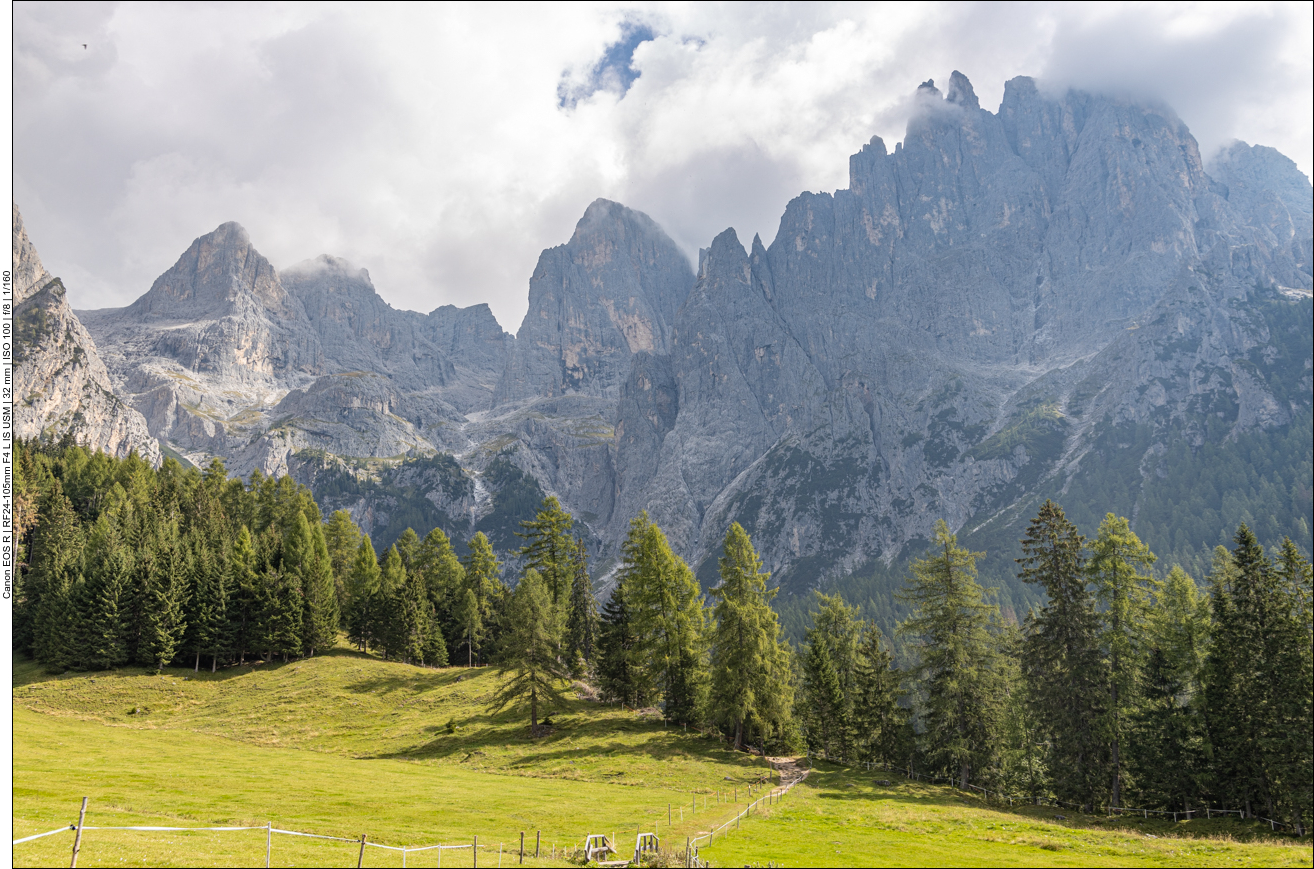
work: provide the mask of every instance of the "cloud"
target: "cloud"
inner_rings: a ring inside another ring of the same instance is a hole
[[[619,39],[605,47],[600,58],[588,71],[582,81],[574,81],[570,70],[563,72],[562,80],[558,87],[558,107],[572,109],[582,100],[601,90],[611,90],[622,99],[641,72],[633,67],[633,53],[641,43],[651,41],[656,37],[652,28],[645,24],[626,20],[621,22]]]
[[[369,270],[380,293],[394,305],[420,310],[488,302],[506,329],[515,330],[526,308],[528,278],[541,249],[566,242],[589,201],[602,196],[650,213],[692,257],[727,225],[770,242],[787,201],[798,193],[846,187],[848,156],[876,133],[891,145],[902,138],[918,83],[960,69],[971,78],[983,107],[996,108],[1008,77],[1033,74],[1046,86],[1111,90],[1166,101],[1196,132],[1207,152],[1234,137],[1275,146],[1311,171],[1311,8],[1309,4],[1161,5],[1079,4],[662,4],[459,7],[24,3],[14,7],[14,181],[16,198],[48,269],[64,277],[76,307],[126,304],[146,290],[195,237],[230,219],[245,224],[258,248],[280,268],[328,252]]]

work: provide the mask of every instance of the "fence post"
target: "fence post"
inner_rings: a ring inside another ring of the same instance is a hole
[[[520,864],[524,862],[524,831],[520,831],[520,841],[519,860]]]
[[[690,866],[690,839],[687,835],[686,839],[685,862],[686,869]]]
[[[363,865],[363,856],[366,843],[367,835],[363,833],[360,840],[360,844],[357,869],[361,869]]]
[[[536,860],[540,856],[541,836],[541,829],[536,832],[535,856]]]
[[[478,838],[476,834],[473,838],[472,853],[472,866],[477,869],[477,858]]]
[[[271,865],[272,835],[272,821],[267,821],[267,834],[266,867],[268,869]]]
[[[668,827],[671,823],[671,805],[668,801]]]
[[[72,850],[71,863],[71,869],[75,869],[81,841],[87,805],[89,798],[84,796],[82,799],[78,823]]]

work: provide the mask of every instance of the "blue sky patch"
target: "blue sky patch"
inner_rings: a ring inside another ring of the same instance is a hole
[[[620,38],[606,47],[601,57],[590,71],[585,82],[578,84],[571,84],[564,73],[558,88],[558,105],[562,108],[572,108],[580,101],[601,90],[613,90],[623,97],[641,73],[633,67],[633,53],[641,43],[655,39],[656,34],[649,25],[626,21],[621,24]]]

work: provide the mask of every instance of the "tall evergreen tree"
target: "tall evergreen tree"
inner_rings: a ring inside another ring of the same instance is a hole
[[[257,571],[257,556],[250,532],[246,525],[241,525],[231,552],[227,568],[227,583],[230,595],[227,611],[229,618],[229,632],[233,648],[237,651],[239,663],[244,663],[246,654],[261,648],[264,631],[261,621],[262,608],[261,579]]]
[[[716,599],[711,649],[711,712],[714,719],[733,734],[733,744],[737,750],[743,748],[747,724],[757,723],[763,738],[782,733],[788,724],[792,698],[788,651],[780,641],[778,619],[770,604],[777,590],[767,588],[768,574],[762,571],[762,563],[744,529],[737,522],[732,524],[724,539],[722,556],[719,560],[720,582],[710,593]]]
[[[1107,668],[1108,699],[1104,727],[1111,767],[1109,806],[1120,808],[1125,774],[1124,756],[1132,715],[1138,704],[1136,696],[1145,652],[1144,630],[1156,581],[1147,571],[1157,558],[1131,530],[1126,519],[1109,513],[1099,527],[1096,539],[1091,543],[1087,568],[1097,601],[1100,605],[1101,629],[1100,641]]]
[[[843,759],[839,754],[842,741],[836,729],[847,725],[839,719],[847,706],[840,679],[831,654],[829,644],[822,642],[809,642],[803,663],[805,695],[809,710],[809,724],[808,741],[813,750],[820,749],[830,759]]]
[[[483,634],[483,624],[480,606],[474,588],[467,588],[464,592],[459,606],[457,610],[457,620],[461,627],[464,640],[467,650],[467,667],[473,667],[475,652],[479,647]]]
[[[346,510],[336,510],[331,516],[324,529],[324,537],[329,556],[334,582],[335,597],[339,605],[339,613],[345,627],[346,614],[345,609],[347,577],[351,569],[363,535],[360,529]]]
[[[597,605],[587,567],[588,558],[584,540],[580,538],[575,540],[572,562],[573,573],[566,630],[566,659],[574,665],[576,661],[590,662],[594,659],[598,628],[598,614]]]
[[[198,534],[191,534],[186,541],[189,585],[185,645],[194,657],[194,671],[198,671],[202,655],[211,656],[212,672],[217,669],[217,658],[227,649],[228,631],[228,593],[226,572],[205,540]]]
[[[417,562],[416,573],[422,578],[430,604],[434,631],[451,641],[441,653],[435,648],[426,653],[426,662],[442,667],[458,650],[462,635],[456,615],[465,584],[465,573],[445,533],[439,528],[433,528],[424,539]]]
[[[406,570],[398,548],[395,544],[384,554],[376,607],[382,625],[379,631],[385,659],[403,659],[409,636],[412,632],[412,625],[407,623],[409,615],[406,611],[405,589],[407,578]]]
[[[825,658],[834,667],[839,683],[839,705],[833,706],[821,697],[812,695],[824,684],[813,677],[818,675],[804,667],[805,716],[810,736],[813,740],[824,737],[824,743],[813,742],[813,747],[833,757],[850,757],[854,746],[855,726],[853,704],[855,700],[859,649],[863,627],[857,609],[847,604],[840,595],[828,595],[813,591],[819,608],[812,615],[812,625],[807,631],[807,644],[824,643],[827,648]],[[816,720],[824,708],[825,724]],[[805,655],[805,662],[814,659]]]
[[[572,535],[573,517],[563,510],[555,497],[547,496],[533,520],[520,522],[524,530],[515,534],[526,541],[520,552],[527,566],[536,570],[550,589],[554,607],[558,610],[564,609],[574,578],[574,560],[576,549]]]
[[[166,520],[156,531],[144,555],[139,590],[144,600],[142,608],[143,618],[137,659],[142,663],[160,670],[173,659],[178,650],[186,629],[185,614],[188,578],[185,553],[175,520]]]
[[[852,721],[858,750],[862,759],[893,765],[907,760],[904,750],[912,735],[911,716],[900,702],[903,696],[901,672],[894,666],[892,653],[886,648],[880,628],[870,624],[864,627],[858,649],[853,697]]]
[[[381,572],[376,554],[368,535],[363,535],[347,575],[344,611],[349,640],[357,644],[360,650],[367,651],[371,645],[379,642],[379,627],[375,609],[379,602],[379,592]]]
[[[501,580],[501,565],[494,552],[490,542],[483,532],[477,532],[469,543],[469,553],[460,561],[464,571],[465,589],[473,592],[477,604],[479,618],[478,635],[473,648],[477,660],[481,641],[489,639],[496,642],[498,626],[497,609],[501,603],[505,587]],[[461,605],[464,616],[464,592]],[[469,622],[464,620],[464,625],[468,628]]]
[[[629,535],[623,549],[624,560],[621,570],[633,630],[636,638],[637,661],[643,663],[643,688],[640,693],[661,696],[667,718],[678,724],[696,723],[705,683],[704,642],[705,620],[700,589],[692,572],[684,561],[674,554],[661,530],[649,521],[645,512],[632,521]]]
[[[629,609],[625,602],[624,584],[616,585],[603,608],[599,635],[597,669],[599,688],[604,699],[632,706],[639,704],[639,686],[632,660],[637,648],[637,640],[632,629]]]
[[[1097,726],[1105,714],[1107,690],[1099,644],[1100,622],[1087,580],[1083,550],[1084,540],[1056,503],[1045,501],[1021,543],[1024,557],[1017,560],[1022,566],[1019,576],[1026,582],[1042,586],[1048,600],[1028,621],[1023,668],[1034,716],[1048,738],[1050,749],[1046,764],[1054,793],[1061,799],[1093,808],[1102,792],[1108,766]]]
[[[116,523],[103,513],[93,527],[89,548],[90,571],[83,588],[83,600],[78,607],[80,632],[78,657],[80,665],[88,669],[108,669],[120,666],[127,662],[128,654],[123,611],[131,588],[133,567],[131,554],[121,540]]]
[[[927,754],[931,761],[956,772],[962,788],[967,789],[973,768],[985,768],[990,760],[998,724],[998,696],[994,641],[989,630],[998,608],[984,602],[984,592],[976,580],[976,560],[984,556],[961,548],[942,519],[936,523],[934,549],[913,563],[911,579],[900,596],[913,610],[898,630],[915,643],[919,661],[914,672],[920,687]]]
[[[539,711],[563,707],[566,703],[560,685],[569,675],[559,657],[561,638],[550,589],[532,567],[522,577],[511,598],[508,615],[508,626],[499,657],[498,672],[505,680],[492,699],[491,707],[500,710],[511,704],[528,706],[531,738],[539,736]]]

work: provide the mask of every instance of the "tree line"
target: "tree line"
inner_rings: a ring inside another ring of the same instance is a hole
[[[1108,513],[1091,540],[1082,536],[1057,504],[1045,501],[1021,542],[1019,577],[1042,588],[1046,599],[1020,622],[1006,622],[976,579],[976,563],[984,554],[966,551],[940,521],[931,550],[915,562],[901,596],[912,612],[897,628],[913,652],[914,666],[893,674],[878,631],[838,598],[821,596],[802,658],[801,714],[810,748],[834,758],[867,760],[946,775],[965,788],[973,783],[1026,799],[1057,799],[1084,809],[1134,807],[1184,811],[1210,804],[1286,820],[1299,832],[1310,827],[1313,777],[1311,565],[1289,539],[1267,554],[1244,523],[1234,535],[1232,548],[1216,548],[1205,593],[1179,565],[1158,579],[1149,568],[1157,560],[1122,518]]]
[[[915,662],[900,669],[881,630],[839,596],[818,593],[805,641],[797,651],[781,638],[770,581],[745,529],[734,523],[722,541],[717,584],[706,591],[645,512],[631,521],[607,603],[599,614],[584,543],[556,498],[545,498],[535,519],[522,523],[521,574],[511,587],[489,540],[477,533],[460,559],[440,528],[421,539],[410,528],[381,557],[344,510],[324,521],[310,493],[287,478],[230,479],[218,460],[201,472],[168,460],[157,471],[135,456],[119,460],[72,445],[18,444],[15,466],[15,521],[20,569],[15,590],[15,646],[54,669],[242,663],[251,656],[289,659],[332,647],[339,637],[388,659],[430,666],[495,664],[505,676],[490,705],[524,709],[536,735],[546,714],[563,705],[568,680],[585,679],[608,701],[658,709],[669,722],[715,729],[737,748],[786,752],[807,748],[829,757],[916,768],[1030,799],[1057,799],[1078,805],[1186,810],[1204,803],[1261,811],[1308,829],[1312,798],[1311,570],[1291,540],[1267,554],[1245,524],[1214,554],[1205,592],[1177,565],[1157,579],[1154,556],[1122,518],[1109,513],[1090,541],[1083,537],[1055,503],[1045,502],[1021,542],[1018,576],[1043,590],[1045,602],[1019,620],[1004,619],[975,575],[980,553],[965,551],[941,521],[928,553],[914,561],[900,596],[911,613],[896,629]]]

